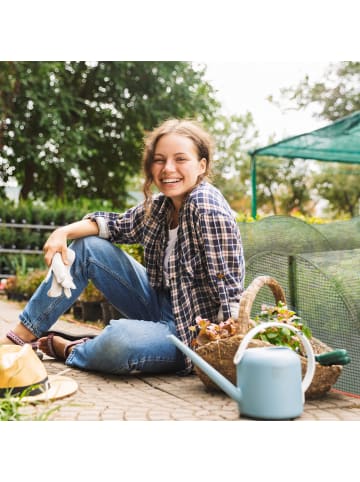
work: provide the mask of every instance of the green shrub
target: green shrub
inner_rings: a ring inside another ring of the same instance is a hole
[[[90,301],[88,302],[102,301],[105,299],[104,296],[101,291],[96,288],[92,281],[88,281],[90,282],[88,284],[79,297],[80,302],[81,301]]]
[[[143,252],[143,248],[141,245],[137,244],[130,245],[124,244],[120,245],[117,245],[120,247],[128,254],[141,264],[144,264]]]
[[[34,270],[29,272],[25,275],[19,276],[19,286],[22,293],[25,299],[29,299],[34,293],[38,287],[45,278],[48,270]]]

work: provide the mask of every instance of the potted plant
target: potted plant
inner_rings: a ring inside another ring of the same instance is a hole
[[[28,272],[26,276],[22,277],[20,285],[22,288],[24,297],[28,300],[34,293],[38,287],[45,278],[48,270],[33,269],[35,270]]]
[[[97,321],[102,318],[101,302],[103,302],[105,298],[101,291],[95,286],[91,280],[90,280],[88,284],[84,290],[79,297],[79,302],[82,312],[82,319],[85,321]]]
[[[21,292],[21,288],[19,284],[19,280],[17,276],[12,276],[8,278],[7,279],[5,287],[5,292],[7,296],[8,300],[21,301],[24,299],[22,294]]]
[[[109,324],[110,320],[124,318],[124,314],[123,316],[109,301],[105,300],[101,302],[102,320],[103,324],[105,325]]]

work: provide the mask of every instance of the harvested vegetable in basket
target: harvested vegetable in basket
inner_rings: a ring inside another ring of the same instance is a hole
[[[308,339],[312,339],[312,334],[310,328],[306,326],[296,314],[296,313],[288,308],[282,301],[278,301],[277,305],[273,306],[266,305],[262,305],[260,314],[256,315],[254,319],[255,323],[257,324],[265,322],[277,322],[284,323],[284,328],[271,327],[258,334],[255,338],[268,342],[274,345],[280,345],[287,346],[298,352],[301,350],[301,344],[298,337],[285,326],[289,324],[303,332]]]
[[[225,321],[218,323],[213,323],[209,320],[199,316],[196,319],[196,325],[191,327],[190,326],[190,330],[196,332],[197,336],[192,342],[192,346],[195,348],[203,345],[209,342],[230,337],[236,335],[239,331],[238,324],[231,318]]]

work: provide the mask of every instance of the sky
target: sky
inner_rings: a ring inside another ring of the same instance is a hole
[[[324,78],[324,72],[330,62],[228,62],[204,62],[207,66],[207,79],[217,91],[217,96],[222,104],[225,114],[244,114],[249,110],[253,115],[255,125],[259,131],[260,141],[266,145],[271,135],[276,140],[310,131],[322,127],[329,122],[313,118],[311,110],[293,111],[283,112],[278,108],[265,99],[270,95],[277,96],[281,88],[295,86],[307,75],[313,80],[320,80]]]

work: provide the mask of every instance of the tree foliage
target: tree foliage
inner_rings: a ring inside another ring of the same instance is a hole
[[[325,71],[323,80],[314,82],[307,76],[296,86],[285,88],[280,90],[280,98],[277,102],[283,106],[287,100],[291,105],[295,105],[298,109],[305,108],[312,104],[315,108],[315,115],[325,120],[334,121],[356,111],[360,110],[360,98],[359,94],[360,76],[360,62],[345,62],[331,63]]]
[[[212,170],[212,180],[215,185],[220,188],[222,192],[234,210],[241,211],[250,209],[250,199],[248,195],[250,177],[248,149],[253,148],[258,136],[258,132],[254,124],[253,118],[251,113],[248,112],[243,115],[233,115],[227,116],[219,114],[210,127],[213,136],[216,141],[216,149],[214,155],[214,166]]]
[[[269,99],[284,109],[286,105],[299,110],[312,106],[317,117],[330,121],[334,121],[360,110],[360,98],[359,94],[360,76],[360,62],[345,62],[331,63],[324,73],[323,80],[314,82],[307,76],[296,86],[281,89],[279,99]],[[319,195],[328,201],[330,213],[337,215],[347,215],[354,216],[359,214],[360,192],[360,169],[358,165],[345,168],[340,164],[319,163],[320,172],[311,179],[311,186],[315,195]]]
[[[281,214],[290,214],[294,213],[309,214],[314,206],[311,201],[310,182],[310,166],[302,162],[298,163],[293,159],[276,159],[269,157],[265,157],[258,162],[257,175],[258,203],[264,213]]]
[[[340,217],[348,215],[352,217],[359,215],[360,197],[360,171],[359,166],[349,165],[345,168],[336,164],[330,163],[325,166],[313,179],[313,186],[322,198],[328,200],[328,206],[327,210]]]
[[[127,183],[139,172],[141,161],[142,140],[145,132],[169,117],[189,117],[210,122],[219,106],[212,87],[203,78],[205,67],[186,62],[0,62],[0,179],[6,182],[10,176],[16,178],[21,187],[21,199],[34,198],[46,200],[56,197],[72,201],[81,196],[102,198],[123,205],[126,199]]]

